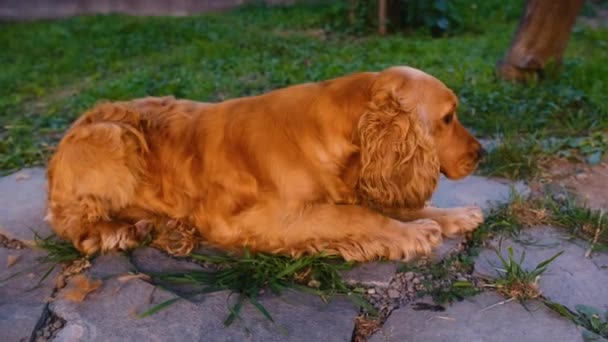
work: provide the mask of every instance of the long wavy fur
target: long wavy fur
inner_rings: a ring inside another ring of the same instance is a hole
[[[361,197],[375,207],[399,207],[413,209],[422,208],[437,186],[439,174],[439,162],[431,137],[422,127],[414,108],[403,108],[401,103],[392,90],[380,90],[373,96],[359,122],[358,126],[360,134],[362,167],[358,183],[358,188]]]

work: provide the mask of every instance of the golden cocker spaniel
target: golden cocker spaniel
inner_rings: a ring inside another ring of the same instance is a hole
[[[228,250],[238,250],[246,246],[252,251],[297,255],[322,251],[358,261],[382,258],[405,260],[430,253],[443,237],[474,230],[484,220],[478,207],[443,209],[424,206],[437,186],[440,171],[451,179],[463,178],[474,170],[483,153],[482,145],[459,123],[456,113],[458,98],[442,82],[424,72],[408,67],[393,67],[380,72],[362,72],[322,82],[297,85],[260,95],[213,103],[203,103],[166,97],[99,104],[80,117],[65,134],[49,164],[48,219],[58,235],[72,241],[79,250],[87,254],[136,247],[149,236],[157,246],[177,255],[186,255],[200,242]]]

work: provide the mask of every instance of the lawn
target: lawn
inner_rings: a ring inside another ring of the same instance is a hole
[[[595,163],[608,144],[606,133],[608,126],[608,65],[606,61],[608,46],[608,29],[578,25],[574,30],[566,53],[564,69],[558,77],[525,85],[518,85],[500,81],[494,76],[494,65],[506,52],[523,6],[523,1],[488,0],[473,6],[473,1],[454,1],[463,21],[461,29],[446,36],[434,39],[423,27],[404,34],[381,37],[372,34],[355,35],[333,25],[338,14],[335,5],[303,5],[281,8],[249,7],[225,13],[176,18],[160,17],[95,16],[28,23],[0,23],[0,172],[6,173],[25,166],[43,164],[67,126],[86,108],[103,99],[117,100],[150,95],[171,95],[203,101],[217,101],[233,97],[257,94],[273,89],[302,82],[317,81],[361,70],[377,70],[394,65],[411,65],[435,75],[456,91],[461,101],[460,118],[481,137],[501,137],[506,143],[495,151],[483,168],[483,172],[518,178],[533,176],[538,155],[566,154],[573,148]]]

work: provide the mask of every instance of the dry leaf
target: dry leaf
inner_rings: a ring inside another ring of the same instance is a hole
[[[6,262],[7,268],[13,267],[12,266],[18,261],[19,257],[18,255],[8,255],[7,258],[7,264]]]
[[[137,274],[132,274],[121,276],[117,278],[120,282],[127,282],[134,279],[140,279],[147,282],[151,282],[151,277],[146,274],[141,273]]]
[[[24,173],[20,173],[16,175],[15,176],[15,180],[18,181],[27,180],[31,178],[32,177],[28,174]]]
[[[56,278],[55,283],[55,287],[58,289],[63,289],[66,285],[66,276],[62,274],[61,274]]]
[[[102,280],[92,280],[81,274],[77,274],[79,275],[74,276],[68,287],[64,292],[63,296],[65,299],[77,302],[82,302],[86,297],[90,293],[98,289],[102,284]]]

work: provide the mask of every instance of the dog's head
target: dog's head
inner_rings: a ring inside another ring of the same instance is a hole
[[[419,70],[407,67],[392,67],[378,74],[371,87],[371,99],[359,120],[358,129],[361,148],[361,170],[358,184],[360,195],[366,200],[381,206],[421,208],[435,190],[440,172],[452,179],[459,179],[473,172],[485,151],[480,144],[459,122],[456,112],[458,101],[453,92],[437,79]]]

